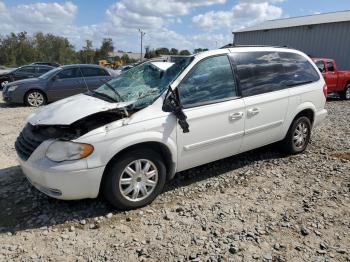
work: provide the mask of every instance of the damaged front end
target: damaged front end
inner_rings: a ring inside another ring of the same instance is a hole
[[[15,148],[19,157],[24,161],[28,160],[31,155],[40,145],[43,142],[50,139],[57,139],[67,141],[76,139],[93,130],[118,120],[126,118],[126,114],[123,110],[117,109],[106,111],[96,113],[85,117],[76,121],[69,125],[35,125],[28,123],[24,128],[17,139],[15,143]],[[134,112],[128,111],[129,116]]]

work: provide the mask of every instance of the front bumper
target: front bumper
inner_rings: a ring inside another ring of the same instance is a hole
[[[2,93],[3,99],[5,102],[10,102],[13,100],[11,98],[7,93],[3,91]]]
[[[23,161],[20,157],[19,160],[22,170],[30,183],[40,191],[49,196],[54,198],[66,200],[74,200],[88,198],[96,198],[98,195],[101,181],[104,170],[105,167],[87,168],[86,160],[73,161],[69,161],[58,163],[53,162],[46,158],[45,154],[48,143],[43,142],[33,153],[27,161]]]

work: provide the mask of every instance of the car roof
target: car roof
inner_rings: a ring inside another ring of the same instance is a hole
[[[65,65],[59,66],[64,69],[71,68],[79,67],[84,68],[84,67],[91,68],[91,67],[95,68],[106,69],[103,67],[98,65],[92,64],[72,64],[68,65]]]
[[[233,46],[235,47],[224,48],[202,52],[201,52],[197,54],[193,55],[196,59],[196,60],[211,56],[223,54],[243,52],[283,52],[294,53],[299,54],[304,56],[307,54],[305,54],[300,51],[299,50],[286,47],[270,46]]]
[[[26,65],[23,65],[17,68],[30,67],[40,67],[49,68],[53,68],[51,69],[55,68],[55,67],[48,65],[34,64],[30,64]]]
[[[335,60],[334,59],[326,58],[312,58],[313,61],[321,61],[319,60],[329,62],[334,62]]]

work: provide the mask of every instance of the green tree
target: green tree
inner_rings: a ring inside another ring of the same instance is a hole
[[[95,52],[97,52],[93,49],[93,45],[91,40],[86,40],[85,43],[86,43],[84,47],[79,52],[79,59],[81,63],[84,63],[89,64],[94,63]]]
[[[179,53],[178,49],[174,48],[171,48],[170,53],[172,55],[178,55]]]
[[[113,42],[111,38],[104,38],[102,42],[102,44],[100,50],[99,50],[100,52],[99,57],[100,55],[100,59],[106,59],[109,55],[110,57],[110,53],[114,51]]]
[[[22,32],[17,34],[13,33],[5,37],[0,37],[0,64],[11,66],[23,65],[31,62],[37,58],[37,52],[34,47],[33,39],[28,36],[26,32]]]
[[[202,52],[208,51],[208,48],[196,48],[198,49],[194,49],[194,53],[196,54]]]
[[[179,54],[181,55],[185,55],[183,56],[187,55],[191,55],[191,53],[187,50],[181,50]]]
[[[50,34],[37,33],[34,37],[35,39],[36,49],[40,51],[39,54],[39,60],[49,62],[57,62],[61,64],[69,64],[78,62],[77,55],[73,45],[69,42],[67,38],[57,36]]]
[[[163,48],[159,48],[156,50],[156,54],[160,56],[161,55],[170,55],[170,52],[168,48],[162,47]]]
[[[123,54],[121,58],[121,60],[123,64],[127,64],[131,63],[129,56],[127,54]]]

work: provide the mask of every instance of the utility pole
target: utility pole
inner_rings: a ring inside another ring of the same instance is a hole
[[[140,48],[141,52],[140,57],[140,62],[144,61],[143,60],[142,51],[143,53],[143,37],[147,34],[143,31],[141,30],[143,29],[139,29],[141,40],[141,50]]]

